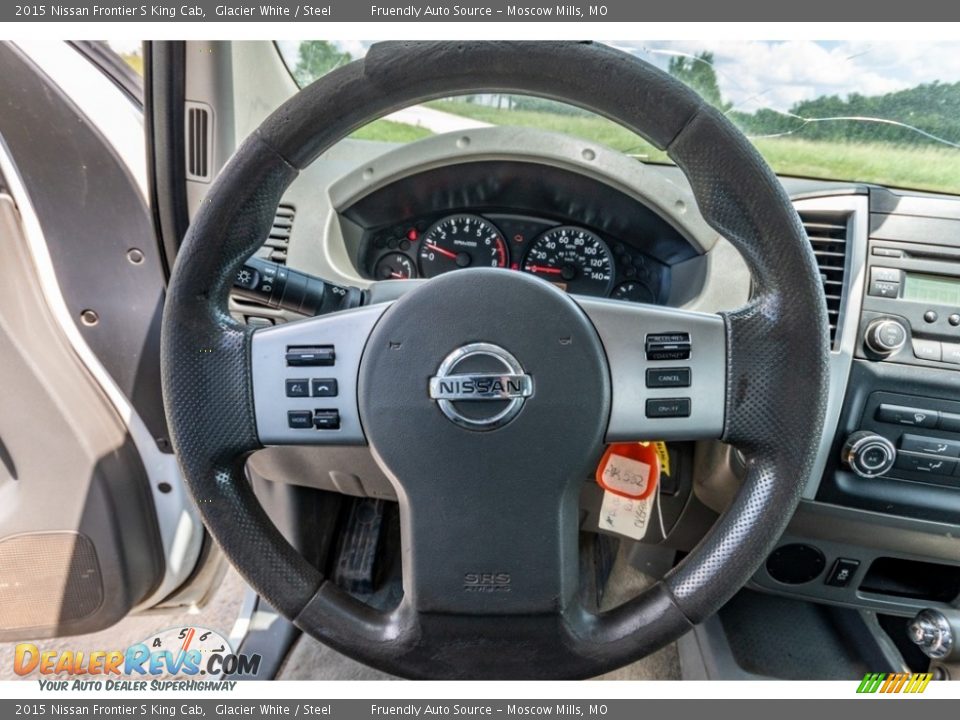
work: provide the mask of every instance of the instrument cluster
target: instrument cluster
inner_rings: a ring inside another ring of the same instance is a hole
[[[497,267],[530,273],[571,293],[644,303],[665,304],[668,293],[666,266],[626,242],[604,236],[599,232],[578,224],[506,213],[481,213],[465,211],[434,217],[420,217],[403,223],[367,231],[364,269],[367,276],[377,280],[431,278],[444,273],[471,267]]]

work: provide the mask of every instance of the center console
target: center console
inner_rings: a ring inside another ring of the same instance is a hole
[[[782,593],[904,616],[928,606],[951,607],[960,599],[960,424],[960,202],[947,198],[903,195],[870,188],[868,205],[858,210],[864,233],[849,233],[845,253],[846,270],[831,361],[831,391],[824,448],[801,507],[781,543],[754,578],[754,585]],[[825,273],[828,309],[832,300]]]

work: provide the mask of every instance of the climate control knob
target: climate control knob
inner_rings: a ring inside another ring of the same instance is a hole
[[[883,436],[867,431],[860,431],[848,436],[842,451],[842,460],[854,473],[865,478],[873,478],[884,474],[892,468],[896,459],[896,449],[892,442]]]
[[[908,335],[907,328],[898,320],[890,318],[878,318],[869,323],[866,330],[864,340],[866,347],[873,353],[883,358],[893,354],[902,348],[906,342]]]

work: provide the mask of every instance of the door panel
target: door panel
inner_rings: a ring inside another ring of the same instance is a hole
[[[164,568],[156,519],[146,474],[121,418],[70,347],[46,306],[13,200],[0,194],[0,395],[4,399],[0,416],[0,641],[89,632],[107,627],[121,618],[160,582]]]

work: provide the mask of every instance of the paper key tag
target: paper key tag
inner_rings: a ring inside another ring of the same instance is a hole
[[[603,488],[626,497],[641,498],[646,495],[650,481],[651,465],[647,463],[611,453],[601,475]]]
[[[658,456],[655,448],[649,445],[634,443],[622,443],[609,446],[599,464],[595,476],[596,481],[605,491],[628,498],[642,499],[652,494],[657,485],[660,473]]]
[[[642,540],[646,534],[656,496],[652,494],[646,498],[638,500],[622,497],[610,492],[604,492],[599,519],[599,527],[604,530],[626,536],[636,540]]]

